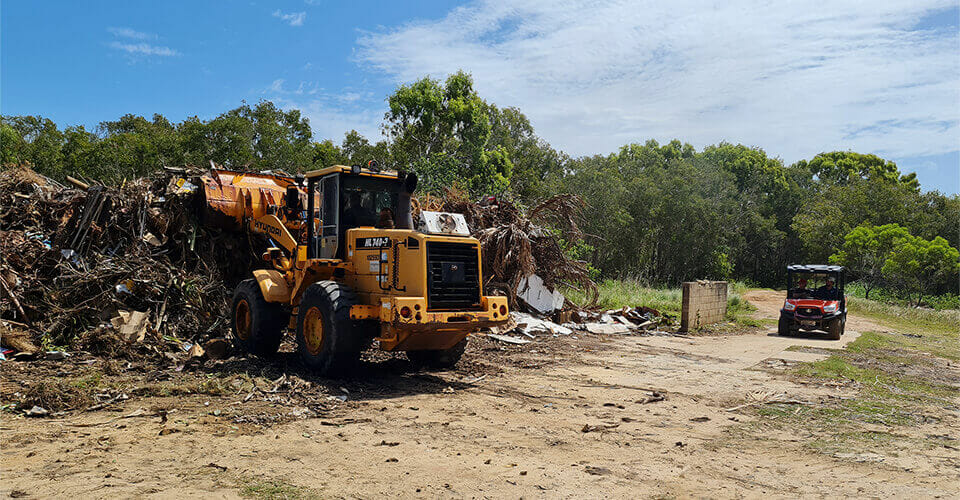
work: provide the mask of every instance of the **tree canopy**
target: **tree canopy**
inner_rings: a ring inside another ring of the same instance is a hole
[[[368,138],[353,130],[339,140],[313,137],[309,121],[296,109],[283,109],[269,101],[245,104],[207,120],[193,116],[176,123],[158,114],[151,117],[125,115],[89,130],[81,126],[62,127],[41,116],[0,116],[0,158],[4,164],[28,163],[41,173],[59,179],[72,175],[112,184],[148,174],[165,166],[207,165],[211,160],[230,169],[304,171],[336,164],[364,164],[370,159],[396,169],[418,172],[423,190],[439,193],[453,186],[473,196],[496,194],[527,206],[559,192],[577,193],[589,204],[581,227],[590,237],[575,251],[606,277],[637,277],[652,283],[674,284],[682,280],[705,278],[736,278],[770,286],[780,286],[785,264],[843,262],[867,287],[893,283],[919,295],[957,288],[956,248],[960,247],[960,196],[921,191],[915,174],[903,175],[895,163],[875,155],[844,151],[825,152],[790,165],[760,148],[723,142],[699,150],[677,139],[664,144],[652,140],[629,142],[613,153],[572,158],[537,136],[529,119],[519,109],[491,104],[478,95],[471,75],[459,71],[442,81],[427,77],[396,88],[388,97],[381,138]]]
[[[490,146],[492,106],[477,95],[470,75],[460,71],[448,77],[444,83],[425,77],[409,85],[402,85],[388,98],[389,110],[385,115],[383,129],[392,142],[393,161],[400,165],[408,165],[422,175],[425,189],[436,191],[442,188],[459,184],[473,194],[488,192],[501,193],[508,187],[512,164],[504,146]]]

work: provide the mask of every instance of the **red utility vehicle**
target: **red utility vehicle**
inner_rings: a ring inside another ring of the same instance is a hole
[[[846,301],[843,291],[845,283],[845,268],[841,266],[825,265],[789,265],[787,269],[788,292],[779,318],[778,333],[783,336],[792,335],[802,331],[812,331],[817,330],[826,332],[830,339],[839,340],[844,331],[846,319]]]

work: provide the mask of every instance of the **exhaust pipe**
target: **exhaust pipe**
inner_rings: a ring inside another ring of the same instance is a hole
[[[405,176],[398,198],[398,212],[396,217],[397,229],[414,229],[411,207],[411,198],[417,186],[418,179],[415,173],[410,173]]]

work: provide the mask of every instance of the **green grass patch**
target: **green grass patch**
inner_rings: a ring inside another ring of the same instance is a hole
[[[904,350],[930,354],[938,357],[955,361],[960,360],[960,346],[951,340],[951,336],[941,336],[934,334],[929,335],[911,336],[900,334],[893,334],[877,332],[866,332],[854,342],[847,346],[849,351],[863,353],[870,353],[874,351],[883,351]]]
[[[856,364],[842,354],[838,354],[816,362],[799,364],[793,370],[793,374],[800,377],[839,380],[850,380],[858,382],[863,385],[869,394],[884,399],[922,399],[926,395],[942,396],[947,397],[958,392],[954,387],[932,383],[918,377],[906,376],[888,373],[876,368],[865,368]],[[913,362],[915,358],[906,356],[895,356],[896,361],[906,360]],[[881,357],[875,354],[870,362],[882,361]]]
[[[942,341],[952,343],[957,351],[960,348],[956,346],[960,338],[960,310],[937,310],[898,306],[871,300],[850,297],[848,301],[848,311],[854,315],[867,317],[891,329],[896,331],[926,336],[943,337]]]
[[[682,296],[680,288],[657,288],[646,286],[637,280],[623,279],[615,280],[609,279],[598,283],[599,293],[599,306],[604,309],[620,309],[624,307],[632,307],[643,306],[650,307],[669,314],[678,315],[681,308]],[[584,303],[586,296],[581,290],[563,290],[564,294],[572,301],[576,303]]]
[[[933,442],[897,434],[895,429],[922,424],[953,406],[960,393],[960,382],[955,374],[944,368],[949,359],[955,359],[958,347],[949,341],[956,335],[946,329],[945,322],[938,313],[931,319],[928,312],[906,312],[896,320],[902,321],[923,316],[926,321],[932,321],[938,328],[911,336],[895,333],[866,332],[841,350],[815,349],[831,356],[816,362],[798,364],[787,372],[787,376],[808,381],[839,381],[858,390],[856,396],[848,399],[822,399],[814,404],[771,404],[755,406],[753,410],[761,419],[756,423],[744,428],[769,433],[770,428],[805,432],[808,437],[803,446],[809,450],[827,454],[873,452],[894,453],[915,448],[919,445],[936,446]],[[890,315],[895,307],[881,304],[873,310]],[[868,425],[884,425],[891,430],[881,432],[864,428]],[[802,346],[792,346],[787,350],[816,352]]]
[[[737,287],[731,286],[728,292],[726,319],[742,326],[759,327],[764,326],[764,320],[756,319],[752,317],[752,313],[758,309],[740,296],[742,292],[736,291]]]
[[[836,433],[832,435],[819,438],[807,443],[806,446],[820,453],[831,455],[842,452],[848,452],[853,444],[857,448],[867,450],[888,447],[895,445],[897,441],[904,437],[885,432],[854,430]]]
[[[826,359],[810,363],[799,364],[794,371],[796,375],[803,377],[846,380],[865,381],[881,374],[875,370],[864,369],[852,365],[840,356],[835,355]]]
[[[809,383],[838,381],[849,388],[856,388],[855,397],[815,399],[811,404],[774,403],[758,405],[744,410],[759,416],[756,421],[743,424],[729,434],[733,447],[744,440],[767,439],[777,440],[778,431],[803,435],[803,449],[826,454],[871,452],[892,455],[925,447],[930,449],[941,446],[937,433],[926,438],[913,436],[898,430],[939,421],[960,396],[960,377],[947,367],[949,360],[960,361],[960,313],[956,311],[910,308],[853,297],[848,301],[851,315],[869,318],[891,332],[864,332],[842,350],[792,346],[786,350],[827,354],[828,358],[814,362],[798,364],[781,375]],[[885,431],[869,428],[875,425],[885,426]]]
[[[896,405],[877,400],[868,400],[855,399],[843,401],[839,404],[827,406],[818,406],[779,404],[771,404],[759,406],[756,413],[760,416],[777,420],[777,424],[786,425],[795,428],[805,428],[813,432],[833,435],[855,429],[858,423],[892,425],[905,425],[917,419],[912,413],[904,411]]]
[[[112,387],[104,382],[103,374],[95,370],[78,377],[47,380],[43,380],[33,385],[26,390],[17,407],[27,409],[36,405],[51,411],[61,411],[83,409],[94,404],[94,394]]]
[[[670,315],[679,317],[682,305],[682,288],[650,287],[637,280],[625,279],[609,279],[598,283],[599,293],[599,306],[605,310],[642,306],[650,307]],[[728,305],[726,319],[738,325],[756,327],[763,326],[763,322],[750,316],[757,309],[740,295],[750,288],[739,282],[730,282],[728,290]],[[582,291],[568,289],[561,292],[574,303],[584,303],[586,296]]]
[[[901,291],[879,287],[871,290],[870,295],[873,300],[888,304],[910,307],[916,305],[916,296],[912,294],[906,294]],[[955,293],[948,293],[940,295],[923,296],[922,305],[938,310],[952,309],[955,310],[960,309],[960,297]],[[845,291],[846,295],[859,298],[865,298],[866,294],[866,290],[863,285],[857,282],[846,284]]]
[[[322,497],[316,491],[310,488],[294,485],[281,480],[252,480],[245,482],[239,493],[244,497],[251,498],[269,500],[286,500],[309,499],[316,499]]]

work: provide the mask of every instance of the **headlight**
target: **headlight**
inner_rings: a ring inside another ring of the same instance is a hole
[[[785,302],[784,307],[784,309],[788,311],[792,311],[796,309],[796,305],[792,303],[788,302]]]
[[[837,305],[833,304],[829,305],[827,305],[823,306],[823,310],[825,313],[834,312],[837,310]]]

